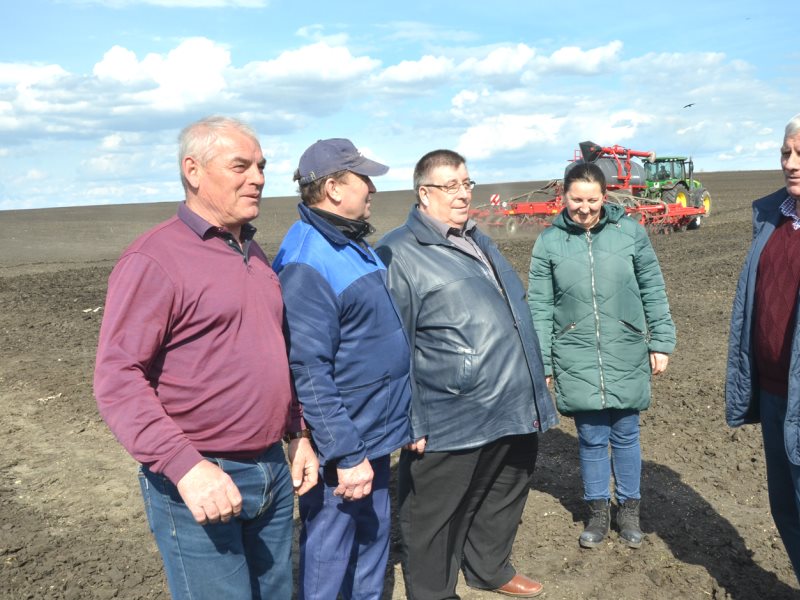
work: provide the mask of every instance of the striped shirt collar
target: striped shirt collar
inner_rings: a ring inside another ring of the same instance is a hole
[[[792,219],[792,226],[794,230],[800,229],[800,216],[798,216],[796,208],[796,200],[788,194],[787,197],[780,206],[780,212],[785,216]]]

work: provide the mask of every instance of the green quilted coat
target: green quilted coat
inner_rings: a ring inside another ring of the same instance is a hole
[[[590,232],[576,225],[563,210],[538,238],[533,248],[529,276],[528,301],[541,346],[546,374],[554,376],[558,410],[566,415],[581,411],[620,408],[643,410],[650,405],[650,380],[649,351],[671,354],[675,345],[675,328],[670,314],[663,277],[655,254],[644,227],[626,215],[623,207],[606,202],[600,221]]]

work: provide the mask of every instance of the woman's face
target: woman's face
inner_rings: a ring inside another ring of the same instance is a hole
[[[588,230],[592,228],[599,221],[601,214],[601,209],[605,199],[599,183],[582,181],[573,181],[568,189],[565,193],[566,206],[567,212],[571,219],[578,225]]]

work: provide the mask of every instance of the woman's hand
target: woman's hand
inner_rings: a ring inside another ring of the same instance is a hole
[[[650,352],[649,355],[651,370],[652,375],[657,375],[665,371],[667,367],[669,360],[669,355],[663,353],[655,352]]]

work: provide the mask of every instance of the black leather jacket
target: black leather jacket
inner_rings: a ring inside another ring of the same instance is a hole
[[[471,235],[495,269],[497,284],[488,276],[479,260],[460,250],[422,219],[414,206],[405,224],[384,236],[376,246],[376,251],[388,268],[388,283],[402,317],[412,349],[412,431],[415,440],[427,436],[427,451],[446,451],[478,447],[504,436],[543,431],[557,423],[558,418],[546,386],[541,354],[521,281],[490,238],[476,228]]]

